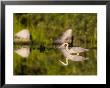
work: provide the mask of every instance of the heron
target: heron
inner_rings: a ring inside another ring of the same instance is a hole
[[[69,29],[67,30],[58,38],[54,41],[54,44],[63,44],[64,42],[71,43],[72,43],[72,29]]]
[[[68,43],[64,43],[58,48],[64,48],[71,54],[75,53],[75,54],[79,55],[79,53],[88,51],[89,50],[81,47],[69,47],[69,44]]]
[[[78,55],[73,55],[70,53],[64,48],[59,48],[59,49],[63,54],[66,59],[66,63],[62,62],[64,61],[59,60],[59,62],[63,64],[65,66],[69,65],[68,64],[68,60],[75,61],[83,61],[89,59]]]

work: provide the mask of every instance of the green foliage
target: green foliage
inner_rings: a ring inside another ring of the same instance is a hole
[[[14,74],[17,75],[96,75],[97,73],[97,62],[96,58],[97,40],[97,14],[93,13],[25,13],[21,14],[16,13],[15,15],[14,13],[14,35],[18,32],[22,30],[27,28],[30,32],[32,36],[32,40],[34,45],[31,46],[32,50],[32,51],[29,57],[27,58],[23,58],[14,53]],[[60,35],[63,32],[69,28],[70,28],[73,30],[74,40],[73,45],[76,46],[80,46],[82,47],[91,49],[86,55],[88,58],[89,56],[89,60],[84,62],[77,62],[69,61],[69,65],[67,67],[60,65],[62,64],[58,61],[61,60],[65,60],[64,56],[58,50],[54,48],[53,44],[52,44],[54,39]],[[39,49],[38,49],[41,44],[44,44],[46,48],[44,52],[40,52]],[[95,49],[94,51],[93,49],[94,47]],[[32,48],[34,47],[35,49]]]

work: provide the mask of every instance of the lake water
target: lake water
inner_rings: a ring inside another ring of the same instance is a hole
[[[97,75],[97,50],[95,49],[89,49],[89,51],[85,53],[79,54],[85,57],[89,58],[90,59],[81,62],[77,62],[69,60],[69,62],[68,66],[64,66],[58,61],[61,60],[65,62],[65,58],[61,52],[56,48],[55,47],[47,48],[47,47],[32,45],[34,46],[14,46],[14,66],[13,64],[14,68],[14,75]]]

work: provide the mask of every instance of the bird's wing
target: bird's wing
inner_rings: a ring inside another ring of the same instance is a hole
[[[70,60],[75,61],[83,61],[89,59],[81,56],[75,55],[71,55],[70,59],[71,58]]]
[[[59,44],[66,43],[64,42],[70,43],[72,36],[72,29],[68,29],[68,30],[64,32],[60,37],[59,35],[59,39],[58,37],[54,42],[55,43],[61,43]]]
[[[88,51],[89,50],[84,48],[78,47],[74,47],[70,48],[70,51],[82,52]]]
[[[30,39],[30,34],[28,29],[24,29],[19,32],[15,34],[17,35],[14,36],[21,38]]]
[[[16,52],[16,53],[22,57],[27,58],[28,57],[30,53],[30,49],[28,48],[21,48],[14,51]]]
[[[61,39],[63,42],[67,39],[70,39],[71,41],[72,35],[72,31],[73,30],[69,29],[63,33],[61,37]]]

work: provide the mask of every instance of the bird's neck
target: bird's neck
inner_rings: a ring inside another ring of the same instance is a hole
[[[66,50],[68,50],[68,45],[67,43]]]

